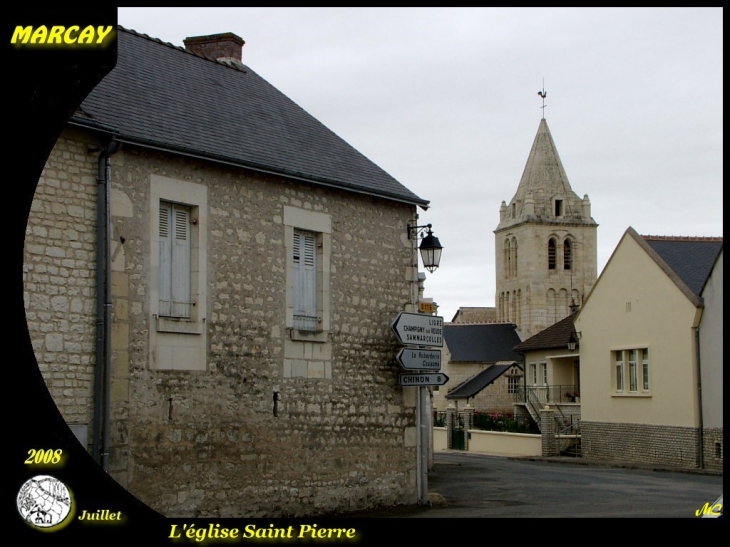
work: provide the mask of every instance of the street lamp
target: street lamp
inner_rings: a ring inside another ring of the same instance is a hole
[[[443,248],[438,239],[433,235],[431,223],[423,226],[416,226],[408,225],[408,239],[416,238],[426,230],[426,235],[422,238],[419,250],[424,266],[429,272],[433,273],[439,266],[442,250]]]
[[[581,334],[580,332],[572,331],[568,340],[567,346],[569,351],[574,351],[578,345],[578,341],[580,338]]]

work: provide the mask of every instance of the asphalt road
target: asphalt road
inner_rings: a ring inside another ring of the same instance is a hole
[[[579,518],[651,517],[672,518],[696,518],[695,512],[707,502],[713,503],[723,492],[723,476],[717,473],[682,472],[677,470],[652,468],[638,469],[619,465],[575,463],[569,459],[536,461],[456,452],[435,453],[433,471],[429,473],[429,495],[435,502],[433,506],[402,506],[347,515],[356,518]]]

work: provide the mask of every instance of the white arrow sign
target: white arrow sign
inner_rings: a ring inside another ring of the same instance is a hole
[[[405,345],[416,346],[443,347],[443,317],[404,312],[400,312],[391,325],[401,343]]]
[[[425,370],[441,371],[441,350],[406,348],[402,348],[396,358],[403,369],[410,370]]]
[[[446,384],[450,380],[448,376],[442,373],[426,373],[422,374],[399,374],[399,385],[403,387],[412,386],[438,386]]]

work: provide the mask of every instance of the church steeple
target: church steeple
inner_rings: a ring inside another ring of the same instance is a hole
[[[591,216],[591,202],[586,194],[582,200],[573,190],[544,117],[541,121],[516,192],[509,203],[503,201],[500,207],[500,222],[495,231],[497,292],[496,299],[498,320],[516,323],[519,335],[524,339],[537,333],[567,316],[571,311],[571,304],[579,305],[596,280],[597,260],[596,234],[598,225]]]
[[[593,224],[590,214],[586,217],[585,212],[584,199],[590,208],[587,195],[582,199],[573,191],[564,168],[548,126],[547,121],[542,118],[516,193],[500,216],[500,228],[520,222],[532,220],[554,221],[560,219],[573,222],[587,222]]]

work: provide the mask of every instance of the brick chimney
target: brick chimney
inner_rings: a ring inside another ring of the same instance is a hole
[[[186,51],[201,55],[225,62],[231,62],[236,65],[242,66],[242,48],[245,43],[243,39],[231,32],[218,34],[185,38],[184,43]]]

